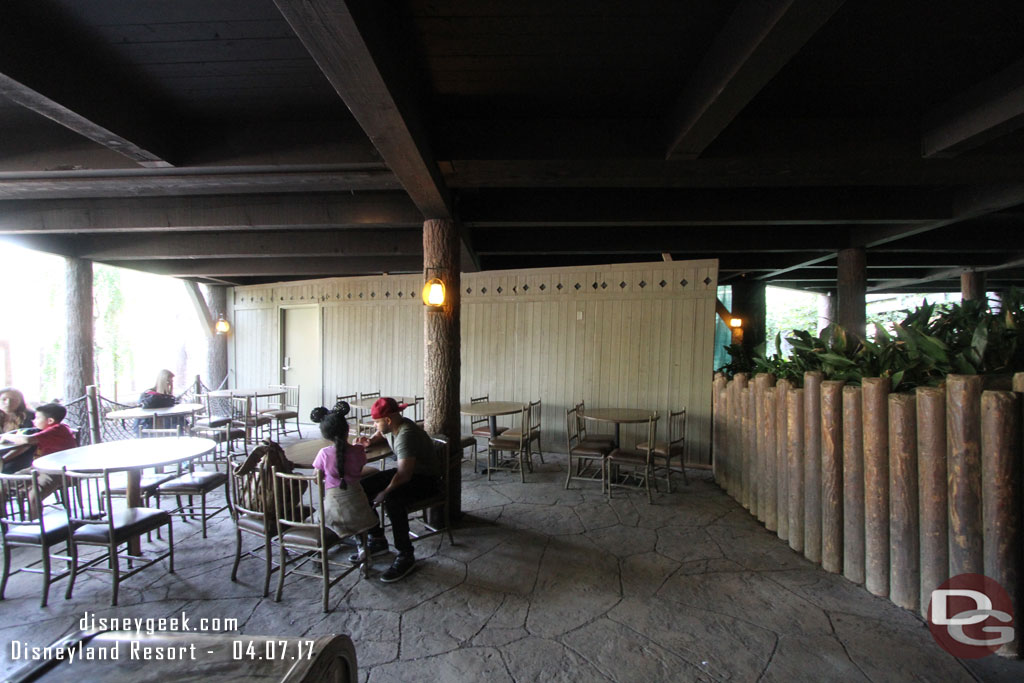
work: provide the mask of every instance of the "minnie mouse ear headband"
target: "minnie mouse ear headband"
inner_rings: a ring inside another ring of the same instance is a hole
[[[381,397],[373,405],[371,411],[371,418],[375,420],[384,418],[392,414],[396,414],[407,408],[409,404],[396,402],[395,398],[387,397]]]
[[[329,410],[323,406],[318,407],[313,409],[310,414],[311,421],[315,423],[321,423],[329,414],[337,414],[343,417],[347,415],[350,411],[350,405],[344,401],[338,401],[335,405],[333,409]]]

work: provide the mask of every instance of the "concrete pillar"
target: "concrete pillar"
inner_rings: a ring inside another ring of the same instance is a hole
[[[93,278],[92,261],[69,256],[65,261],[66,284],[65,301],[65,311],[67,335],[64,356],[64,400],[70,401],[85,395],[87,386],[93,383],[94,378]]]
[[[742,344],[745,349],[752,350],[760,344],[764,343],[766,338],[766,312],[765,285],[764,281],[753,281],[746,278],[732,283],[732,315],[743,319],[743,331]]]
[[[459,394],[460,390],[461,347],[460,324],[460,241],[456,222],[449,220],[432,219],[425,221],[423,232],[424,260],[424,282],[430,278],[439,277],[445,285],[446,297],[442,308],[425,307],[424,316],[424,380],[425,428],[429,433],[446,435],[452,448],[449,463],[449,512],[452,519],[458,519],[461,514],[461,456],[458,451],[461,429]]]
[[[980,300],[984,301],[986,297],[986,278],[985,273],[974,271],[966,271],[960,274],[962,301],[975,300]]]
[[[838,253],[837,262],[838,269],[837,278],[837,321],[847,333],[861,339],[865,337],[866,321],[865,299],[866,295],[866,255],[863,247],[841,249]]]

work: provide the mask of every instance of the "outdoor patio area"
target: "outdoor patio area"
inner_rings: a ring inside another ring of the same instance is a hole
[[[763,527],[711,481],[709,472],[692,470],[690,484],[656,496],[651,506],[642,491],[618,492],[610,504],[595,484],[578,483],[564,490],[565,456],[549,453],[524,485],[517,474],[497,473],[492,482],[463,465],[463,524],[455,530],[455,547],[440,535],[417,544],[418,569],[404,581],[386,586],[376,579],[392,557],[378,557],[370,580],[352,574],[332,589],[330,614],[320,611],[320,583],[313,579],[290,579],[281,604],[260,596],[264,569],[259,559],[243,559],[237,584],[229,581],[235,535],[228,515],[217,516],[205,541],[197,523],[174,522],[176,575],[153,567],[122,585],[119,608],[110,608],[109,578],[92,574],[79,580],[72,600],[63,600],[65,580],[52,587],[49,607],[39,610],[39,576],[15,575],[1,604],[3,639],[41,647],[78,628],[84,614],[150,619],[187,615],[193,628],[201,617],[238,618],[238,634],[312,637],[332,633],[349,633],[358,653],[360,681],[498,681],[837,680],[910,681],[1022,680],[1024,663],[994,657],[960,662],[938,648],[922,619],[805,560]],[[0,655],[5,675],[18,666],[8,648]]]

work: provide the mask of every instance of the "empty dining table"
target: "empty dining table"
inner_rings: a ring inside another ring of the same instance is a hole
[[[111,411],[105,414],[104,418],[108,420],[143,419],[154,419],[154,428],[159,428],[158,419],[189,416],[205,408],[201,403],[182,403],[162,408],[151,408],[135,407]]]
[[[489,418],[489,425],[492,439],[497,436],[497,416],[521,414],[527,404],[522,402],[512,401],[482,401],[474,403],[462,403],[460,407],[461,413],[466,416],[475,417],[485,416]]]
[[[620,443],[620,424],[630,424],[647,422],[656,411],[645,409],[623,408],[587,408],[581,415],[586,419],[599,422],[612,423],[614,428],[614,437],[616,448]]]

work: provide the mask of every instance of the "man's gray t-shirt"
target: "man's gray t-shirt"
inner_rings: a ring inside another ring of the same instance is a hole
[[[441,476],[440,463],[436,461],[432,439],[424,430],[412,421],[403,417],[401,422],[395,427],[391,433],[384,435],[391,448],[399,461],[412,456],[416,460],[414,474],[420,474],[435,477]]]

